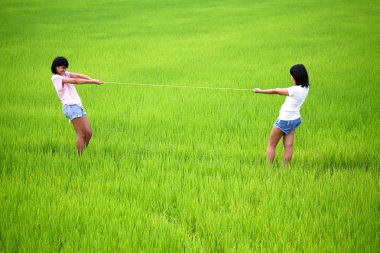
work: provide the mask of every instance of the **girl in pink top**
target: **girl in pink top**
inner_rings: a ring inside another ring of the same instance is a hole
[[[67,59],[63,57],[56,57],[53,61],[51,68],[53,75],[51,79],[57,92],[58,96],[62,103],[64,115],[70,120],[74,127],[76,134],[76,142],[78,155],[80,156],[87,146],[91,138],[92,134],[91,128],[87,118],[80,98],[73,84],[95,84],[99,85],[103,83],[101,80],[93,79],[85,75],[77,73],[70,73],[66,71],[69,65]]]

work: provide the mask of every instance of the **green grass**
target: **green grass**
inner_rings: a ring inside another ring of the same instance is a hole
[[[378,252],[380,248],[379,116],[380,44],[380,4],[376,1],[115,1],[62,2],[1,0],[0,5],[0,148],[0,252],[99,252],[175,252],[179,251],[200,252]],[[61,106],[51,82],[50,64],[56,55],[66,56],[70,63],[68,71],[84,73],[104,81],[242,88],[290,87],[289,67],[301,62],[308,68],[311,84],[309,95],[301,111],[303,123],[296,133],[292,166],[284,170],[281,166],[283,148],[279,144],[275,167],[267,169],[265,165],[265,152],[268,136],[285,97],[258,95],[250,92],[141,87],[111,84],[77,86],[93,130],[93,138],[88,149],[79,160],[76,155],[74,130],[62,114]]]

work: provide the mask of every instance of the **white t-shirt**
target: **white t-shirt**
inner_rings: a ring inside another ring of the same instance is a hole
[[[281,108],[279,116],[280,121],[281,120],[292,120],[300,118],[301,116],[299,111],[300,111],[301,106],[306,98],[308,94],[309,88],[304,87],[300,86],[293,86],[289,88],[288,89],[289,96],[287,96],[284,103]]]
[[[78,105],[83,108],[81,100],[73,84],[65,83],[67,84],[62,84],[62,79],[66,77],[66,78],[70,78],[69,72],[65,72],[63,76],[56,74],[53,75],[51,79],[57,92],[58,96],[63,104],[66,105]]]

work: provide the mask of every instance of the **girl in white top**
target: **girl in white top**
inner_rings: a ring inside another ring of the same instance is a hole
[[[80,98],[73,84],[94,84],[101,85],[102,81],[95,79],[93,79],[83,74],[75,73],[70,73],[65,70],[70,66],[66,58],[60,56],[54,59],[51,68],[53,75],[51,79],[56,90],[58,96],[61,101],[64,115],[70,120],[74,127],[76,134],[76,142],[78,155],[81,155],[84,150],[88,145],[92,135],[92,131],[85,112]]]
[[[284,103],[281,108],[279,116],[275,123],[270,135],[267,150],[267,161],[272,165],[274,160],[276,147],[281,137],[283,137],[284,153],[283,162],[285,166],[292,158],[292,150],[295,130],[301,123],[300,108],[308,94],[309,86],[308,74],[305,67],[301,63],[296,65],[292,66],[290,70],[291,78],[295,86],[281,89],[282,88],[263,90],[254,87],[253,92],[267,94],[275,94],[287,96]]]

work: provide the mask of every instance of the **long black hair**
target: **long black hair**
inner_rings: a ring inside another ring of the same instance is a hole
[[[56,71],[56,67],[61,66],[66,66],[64,67],[68,68],[69,64],[67,59],[65,57],[59,56],[55,58],[52,63],[51,70],[53,74],[57,74]]]
[[[304,65],[302,64],[296,64],[290,68],[290,73],[295,80],[296,81],[296,85],[304,87],[309,87],[309,80],[307,71]]]

